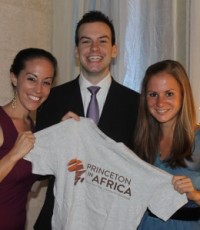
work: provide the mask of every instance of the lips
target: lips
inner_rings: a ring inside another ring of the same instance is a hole
[[[34,101],[39,101],[40,99],[40,97],[32,96],[34,95],[29,95],[29,98]]]
[[[96,62],[101,60],[104,58],[102,56],[96,55],[94,56],[90,56],[89,55],[88,60],[92,62]]]
[[[160,114],[163,114],[167,112],[169,110],[167,109],[156,109],[156,112]]]

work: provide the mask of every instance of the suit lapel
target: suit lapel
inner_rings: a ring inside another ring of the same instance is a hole
[[[70,99],[69,106],[71,110],[72,111],[80,116],[84,116],[84,111],[82,99],[80,90],[79,81],[79,75],[74,81],[72,86],[70,87],[73,87],[72,94],[70,95]]]
[[[105,103],[103,107],[102,113],[99,121],[99,125],[97,126],[101,127],[101,126],[109,123],[110,119],[113,119],[115,114],[115,111],[113,111],[113,108],[115,108],[116,99],[116,83],[114,79],[112,78],[111,84],[106,98]]]

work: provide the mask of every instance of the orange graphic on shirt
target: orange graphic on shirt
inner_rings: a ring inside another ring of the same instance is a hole
[[[84,168],[82,161],[77,159],[73,159],[69,161],[67,165],[68,167],[68,171],[71,172],[75,172],[75,178],[74,185],[76,185],[78,181],[82,182],[84,181],[84,177],[80,177],[85,173],[86,169],[85,171]]]

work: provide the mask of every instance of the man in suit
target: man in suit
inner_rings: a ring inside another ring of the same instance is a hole
[[[113,58],[117,57],[117,46],[115,42],[115,31],[111,20],[105,15],[98,11],[91,11],[86,13],[78,23],[75,34],[75,53],[80,63],[80,74],[76,79],[52,89],[49,97],[37,114],[36,129],[40,130],[57,123],[60,122],[64,115],[71,111],[80,116],[86,116],[87,107],[90,101],[91,95],[88,89],[89,86],[99,86],[100,88],[97,94],[97,99],[99,107],[99,120],[97,124],[100,129],[108,136],[118,142],[122,142],[129,147],[131,146],[133,132],[136,123],[139,100],[139,94],[136,92],[116,82],[110,74],[110,64]],[[34,228],[37,230],[47,230],[51,229],[51,218],[53,210],[54,199],[53,192],[54,179],[52,176],[49,181],[45,202],[39,217]]]

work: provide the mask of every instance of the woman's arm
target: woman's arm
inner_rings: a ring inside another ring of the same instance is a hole
[[[197,204],[200,205],[200,191],[196,190],[193,185],[192,181],[189,177],[183,176],[173,176],[172,183],[174,187],[174,189],[181,193],[181,194],[186,193],[188,199],[193,201]]]
[[[18,161],[19,160],[25,156],[33,147],[35,142],[35,138],[31,131],[27,131],[20,134],[19,135],[13,147],[0,161],[0,182],[6,177],[13,168]],[[2,142],[3,138],[2,134],[0,138],[0,143]]]

